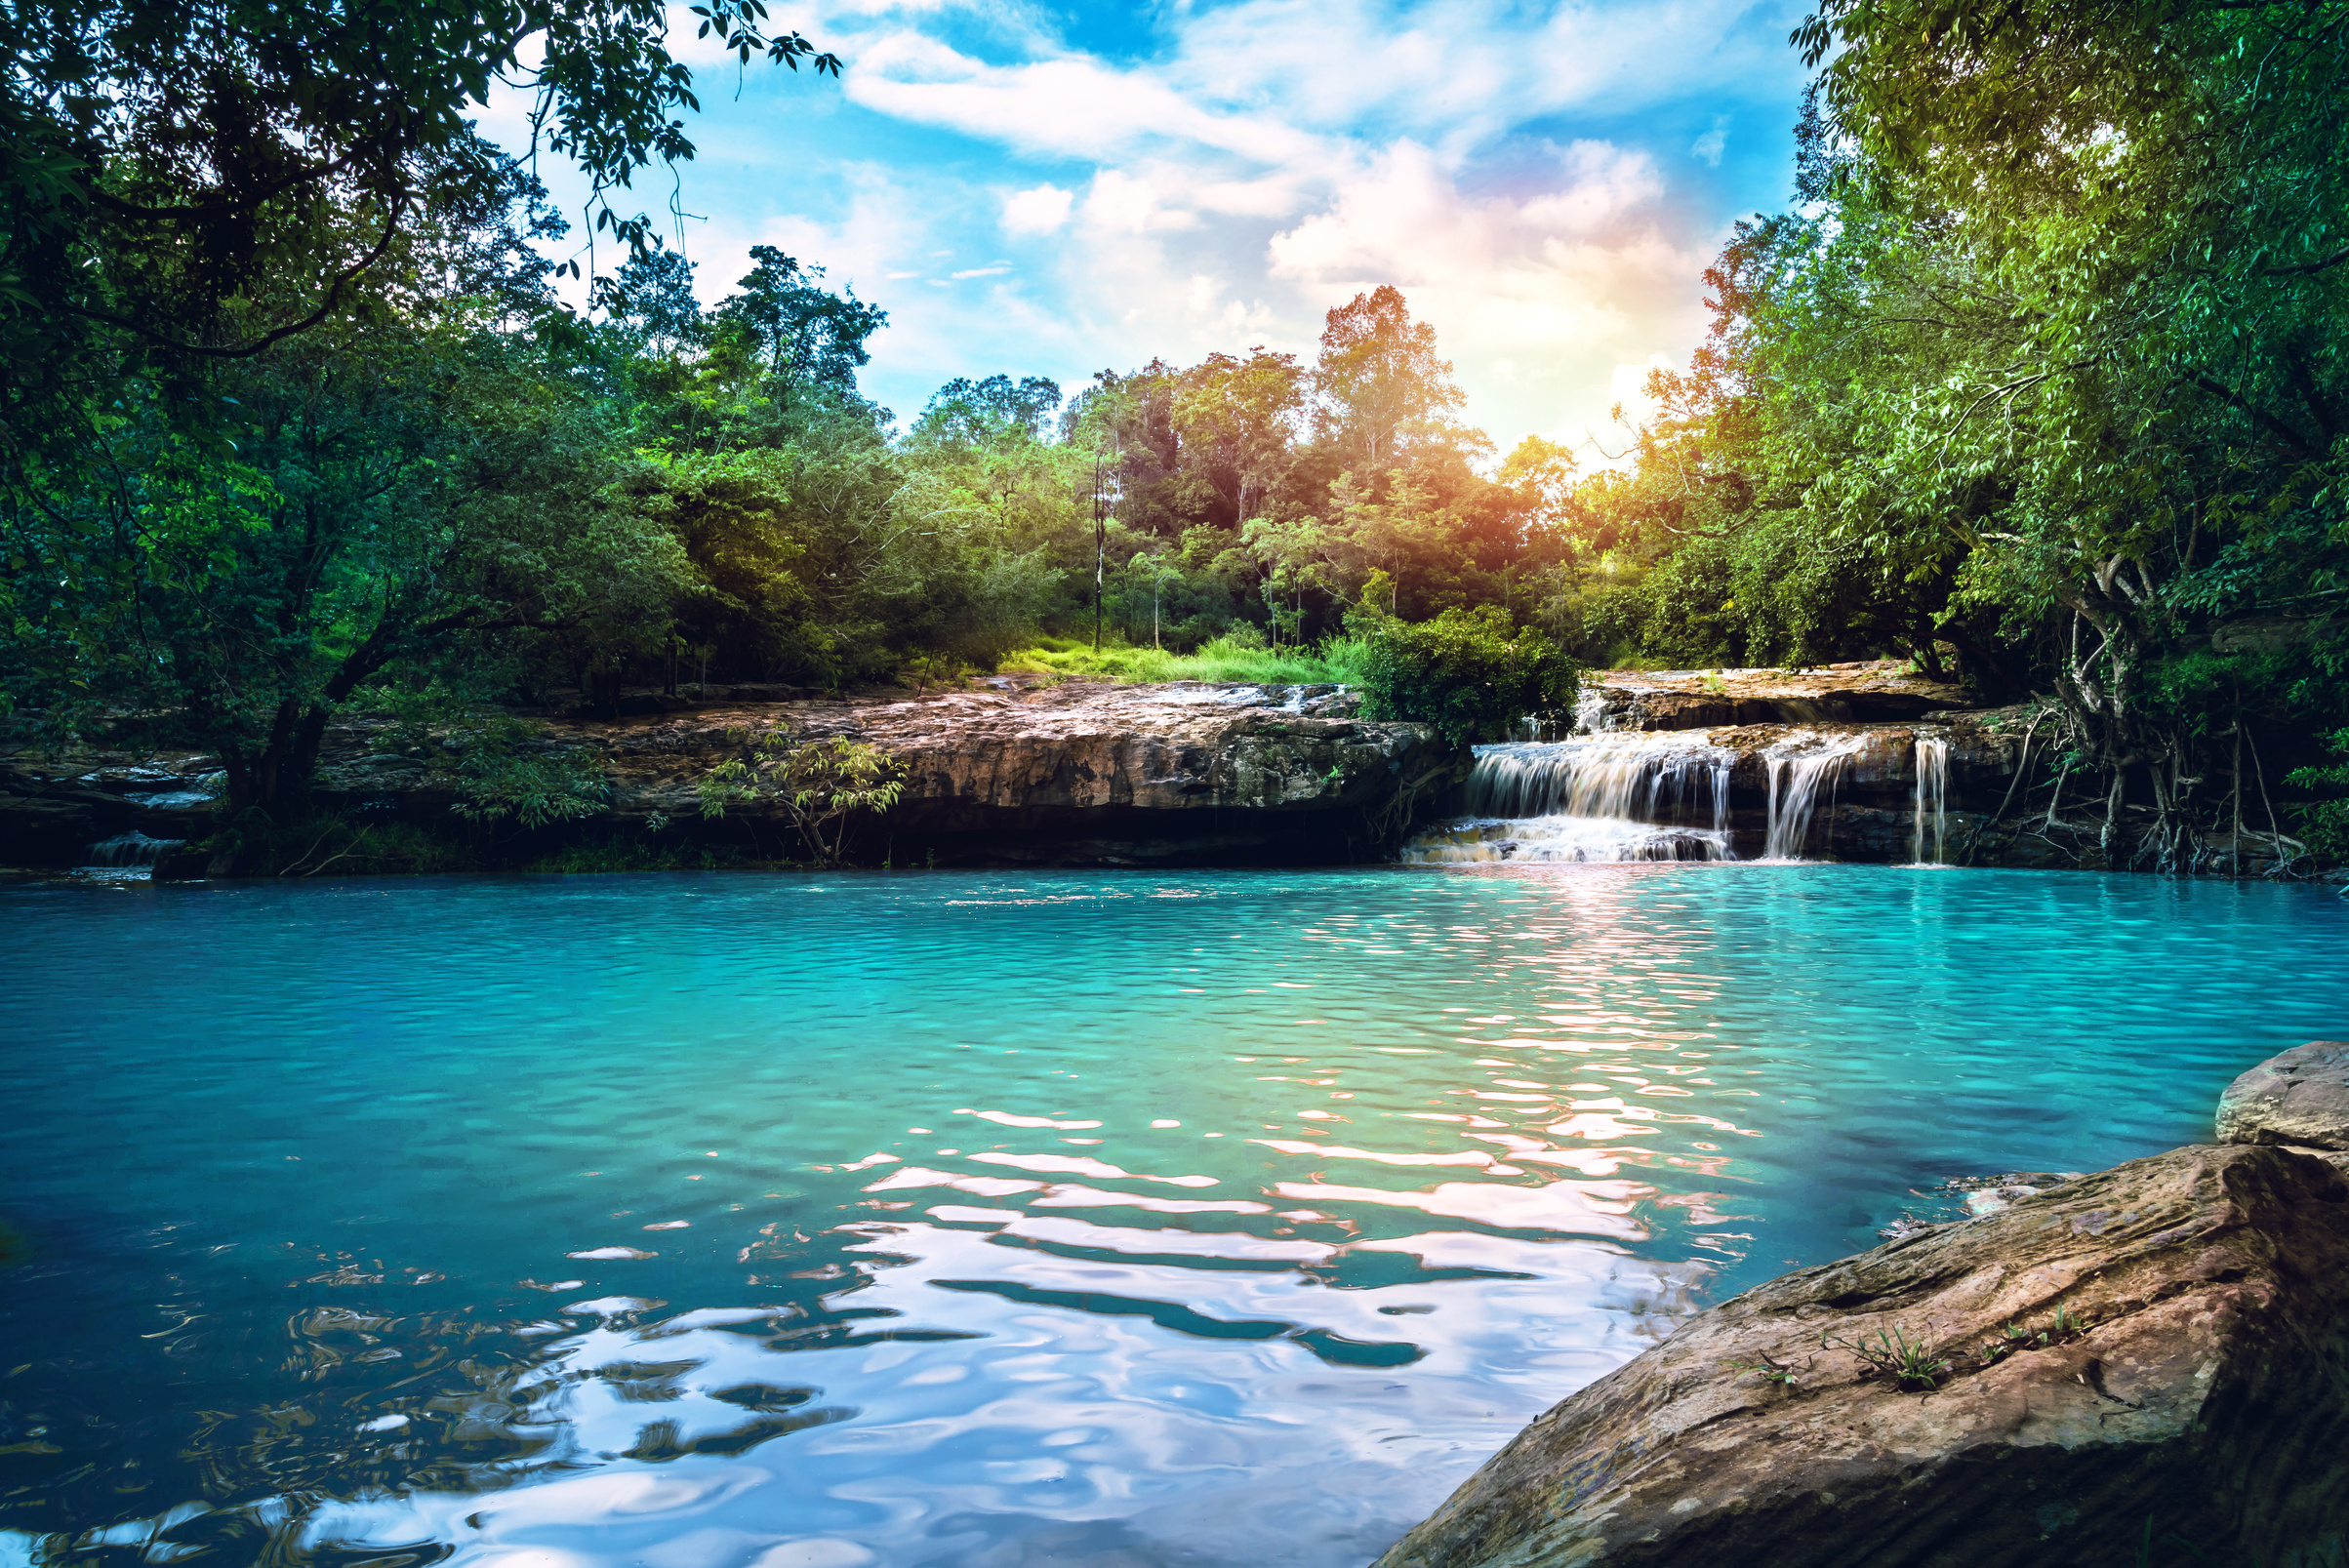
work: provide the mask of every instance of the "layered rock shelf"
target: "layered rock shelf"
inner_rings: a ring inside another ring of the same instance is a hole
[[[609,732],[618,815],[685,817],[699,808],[694,785],[717,760],[740,749],[744,736],[777,724],[817,739],[845,737],[873,744],[905,766],[907,786],[897,806],[869,829],[896,863],[1089,864],[1317,864],[1375,859],[1390,851],[1422,801],[1459,782],[1470,762],[1427,726],[1359,719],[1358,699],[1335,687],[1178,684],[1134,687],[1076,682],[1031,688],[1007,682],[992,690],[889,703],[800,703],[782,710],[702,713]]]
[[[1668,1339],[1539,1417],[1380,1560],[1379,1568],[2024,1568],[2134,1564],[2140,1543],[2185,1541],[2205,1561],[2338,1562],[2349,1537],[2349,1047],[2315,1041],[2244,1075],[2220,1106],[2221,1145],[2192,1146],[2024,1191],[1983,1218],[1923,1227],[1875,1251],[1784,1275],[1692,1318]]]
[[[1891,662],[1836,665],[1818,670],[1737,669],[1718,671],[1596,671],[1585,678],[1578,721],[1587,730],[1669,731],[1755,725],[1859,723],[1910,720],[1968,705],[1960,688],[1914,673]]]
[[[542,718],[530,746],[586,759],[610,784],[609,809],[589,829],[633,831],[658,821],[684,834],[763,837],[767,853],[790,853],[780,822],[755,816],[703,824],[695,785],[751,735],[773,728],[870,741],[906,766],[900,805],[865,827],[864,859],[897,864],[1116,865],[1322,864],[1389,859],[1408,832],[1481,813],[1470,756],[1422,725],[1363,719],[1358,697],[1338,687],[1183,683],[1148,686],[996,677],[970,689],[918,697],[827,698],[786,688],[736,688],[709,702],[639,696],[629,716],[609,720]],[[1808,671],[1602,671],[1587,676],[1573,733],[1627,768],[1648,768],[1639,820],[1709,834],[1704,850],[1727,856],[2063,867],[2106,864],[2104,848],[2077,813],[2053,819],[2016,784],[2034,720],[2030,708],[1967,709],[1960,691],[1884,663]],[[170,874],[197,874],[202,864],[159,847],[209,833],[211,757],[98,748],[0,751],[0,865],[41,866],[159,858]],[[391,746],[387,723],[354,716],[329,730],[314,798],[356,817],[448,825],[456,799],[452,776]],[[1433,859],[1542,859],[1489,820]],[[1702,773],[1702,789],[1676,795],[1657,781],[1675,768]],[[1525,744],[1557,762],[1572,761],[1545,744],[1570,732],[1559,725]],[[2248,849],[2241,871],[2267,870],[2264,849]],[[2043,778],[2047,742],[2042,734],[2028,770]]]
[[[790,843],[777,820],[735,810],[723,824],[702,824],[696,784],[757,734],[777,727],[819,739],[842,736],[873,743],[905,766],[907,786],[896,809],[867,826],[866,858],[906,863],[1097,865],[1318,864],[1379,860],[1391,853],[1419,808],[1464,777],[1471,759],[1424,725],[1361,719],[1357,697],[1332,686],[1003,682],[916,700],[728,700],[611,721],[541,720],[532,747],[587,757],[611,786],[602,829],[637,830],[659,820],[680,831],[747,838],[780,854]],[[100,749],[54,757],[24,749],[0,761],[0,864],[52,865],[86,862],[94,846],[132,834],[166,843],[209,832],[208,755],[135,755]],[[317,803],[361,817],[447,824],[457,796],[451,776],[388,746],[389,726],[357,718],[331,728],[314,784]],[[201,874],[200,857],[164,857],[166,874]]]

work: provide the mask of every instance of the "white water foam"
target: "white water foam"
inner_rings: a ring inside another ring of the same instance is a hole
[[[1420,835],[1403,848],[1406,864],[1451,864],[1475,862],[1605,862],[1733,859],[1728,835],[1728,782],[1735,755],[1689,732],[1605,734],[1547,744],[1514,743],[1480,747],[1465,791],[1468,816]]]

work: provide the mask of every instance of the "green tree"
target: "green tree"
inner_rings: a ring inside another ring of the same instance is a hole
[[[1466,432],[1451,420],[1466,398],[1451,380],[1452,365],[1438,356],[1433,327],[1412,319],[1403,296],[1388,284],[1327,312],[1315,378],[1316,434],[1343,451],[1349,463],[1366,470],[1400,462],[1415,443],[1460,439]]]
[[[566,630],[610,640],[666,621],[669,598],[688,581],[673,539],[612,491],[623,469],[605,427],[548,379],[525,344],[452,323],[438,330],[324,328],[239,372],[234,448],[211,444],[179,428],[167,411],[136,403],[103,422],[98,456],[112,483],[40,492],[4,511],[20,631],[0,677],[55,733],[121,705],[171,712],[223,763],[228,812],[277,813],[301,801],[330,717],[362,685],[385,670],[527,630]]]
[[[17,463],[58,439],[76,444],[123,378],[176,381],[173,413],[186,417],[201,366],[240,360],[384,299],[385,269],[408,235],[449,205],[497,206],[511,166],[475,132],[471,117],[501,84],[526,93],[532,144],[577,162],[592,183],[595,227],[640,248],[652,233],[649,218],[621,216],[606,199],[648,162],[689,159],[695,150],[676,112],[698,106],[688,70],[667,48],[668,11],[656,0],[535,0],[521,7],[386,8],[338,4],[293,7],[247,0],[48,0],[0,10],[0,47],[12,63],[0,82],[0,422],[14,432],[4,453]],[[712,0],[693,10],[746,62],[753,53],[837,74],[839,62],[794,32],[767,35],[758,0]]]

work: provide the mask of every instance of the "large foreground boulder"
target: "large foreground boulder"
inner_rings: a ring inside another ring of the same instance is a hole
[[[2220,1143],[2289,1146],[2349,1151],[2349,1041],[2314,1041],[2279,1054],[2239,1076],[2221,1096],[2216,1112],[2216,1133]]]
[[[2023,1199],[2010,1208],[1775,1280],[1693,1318],[1671,1338],[1541,1416],[1381,1560],[1381,1568],[1548,1568],[1641,1564],[1684,1568],[2040,1568],[2132,1564],[2151,1522],[2157,1561],[2180,1559],[2172,1535],[2222,1562],[2331,1562],[2349,1526],[2349,1182],[2329,1159],[2275,1146],[2194,1146],[2122,1165]],[[1919,1345],[1915,1380],[1869,1362]]]

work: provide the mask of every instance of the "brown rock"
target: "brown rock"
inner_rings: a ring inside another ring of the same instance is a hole
[[[858,708],[838,722],[907,764],[909,785],[887,824],[904,855],[926,843],[951,858],[1027,859],[1065,864],[1159,864],[1188,861],[1319,862],[1370,858],[1400,834],[1416,802],[1464,777],[1469,759],[1425,725],[1357,719],[1354,697],[1334,687],[1259,687],[1192,683],[1130,687],[1073,682],[1037,693],[964,695]]]
[[[750,736],[773,725],[815,738],[843,736],[872,743],[907,766],[906,791],[890,814],[863,824],[868,858],[889,854],[899,865],[923,862],[1069,864],[1311,864],[1380,858],[1404,828],[1416,804],[1462,779],[1471,759],[1423,725],[1358,719],[1356,697],[1334,686],[1256,686],[1185,682],[1144,687],[1072,681],[1043,689],[958,692],[905,702],[821,701],[750,710],[699,712],[648,725],[548,726],[550,743],[602,749],[621,817],[664,816],[685,824],[698,819],[697,783]]]
[[[2025,1199],[2006,1210],[1779,1278],[1693,1318],[1673,1337],[1543,1415],[1382,1558],[1380,1568],[1581,1568],[1627,1563],[1690,1567],[2091,1568],[2131,1563],[2148,1521],[2230,1562],[2338,1548],[2349,1492],[2349,1184],[2326,1158],[2274,1147],[2194,1146],[2117,1167]],[[1919,1339],[1951,1367],[1930,1392],[1905,1391],[1843,1347],[1895,1331]],[[1993,1359],[1979,1351],[2012,1322],[2033,1333],[2055,1329],[2058,1308],[2088,1327]],[[1791,1389],[1738,1367],[1767,1359],[1796,1371]]]
[[[2349,1041],[2314,1041],[2279,1054],[2239,1076],[2221,1095],[2216,1113],[2216,1136],[2222,1144],[2295,1146],[2332,1150],[2349,1150]]]
[[[1585,703],[1595,704],[1601,728],[1643,731],[1705,729],[1732,725],[1879,722],[1914,720],[1931,711],[1964,707],[1964,696],[1958,688],[1883,665],[1860,663],[1794,673],[1770,669],[1734,669],[1722,671],[1599,671],[1584,678]]]

